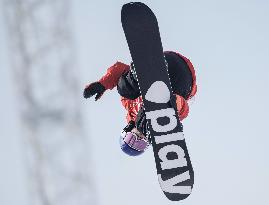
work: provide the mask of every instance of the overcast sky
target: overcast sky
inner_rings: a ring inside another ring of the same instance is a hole
[[[268,88],[269,64],[268,60],[269,48],[268,36],[269,2],[261,0],[191,1],[173,0],[169,1],[144,1],[154,12],[158,19],[164,49],[177,51],[191,59],[196,69],[197,76],[198,92],[194,102],[192,102],[188,119],[183,121],[185,137],[194,169],[195,181],[193,192],[190,197],[181,203],[185,205],[205,204],[210,205],[235,205],[239,204],[250,205],[256,204],[265,205],[269,203],[267,195],[269,180],[269,136],[268,131],[269,99]],[[167,201],[158,184],[153,155],[151,148],[142,156],[133,159],[125,155],[120,151],[118,140],[121,129],[125,126],[125,111],[121,105],[119,96],[115,90],[108,90],[99,101],[81,99],[81,106],[85,113],[85,119],[94,161],[92,166],[96,179],[100,205],[171,204],[180,204]],[[81,73],[80,85],[82,90],[86,83],[98,80],[105,72],[107,68],[118,60],[129,64],[131,59],[120,22],[120,7],[127,1],[87,1],[72,1],[72,25],[76,50],[77,71]],[[19,100],[14,95],[14,84],[8,58],[5,24],[1,16],[0,21],[0,91],[1,95],[0,108],[0,204],[15,204],[28,205],[29,196],[25,187],[27,182],[22,157],[24,150],[20,141],[18,120],[15,107]]]

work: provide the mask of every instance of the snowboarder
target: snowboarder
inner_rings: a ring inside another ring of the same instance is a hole
[[[131,156],[137,156],[144,152],[145,150],[151,143],[150,135],[148,131],[146,118],[143,107],[143,103],[139,88],[139,86],[133,63],[129,66],[121,62],[117,62],[109,68],[108,68],[106,73],[99,81],[88,84],[83,91],[84,98],[89,98],[95,95],[95,101],[101,98],[105,91],[109,89],[111,90],[117,86],[117,90],[121,97],[121,102],[127,111],[127,125],[121,133],[120,140],[120,144],[122,151]],[[195,71],[193,66],[189,59],[178,53],[171,51],[166,51],[164,54],[168,67],[168,71],[175,100],[180,121],[187,117],[189,112],[188,100],[192,98],[196,93],[197,89]]]

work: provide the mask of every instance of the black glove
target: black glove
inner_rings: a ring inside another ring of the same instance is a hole
[[[131,131],[135,126],[135,122],[131,120],[132,121],[129,121],[128,125],[122,130],[126,132],[131,132]]]
[[[89,98],[96,94],[98,94],[95,97],[95,101],[99,99],[102,96],[106,89],[105,88],[100,82],[96,82],[92,83],[87,86],[86,87],[83,94],[84,98]]]
[[[147,135],[148,127],[147,128],[148,124],[146,118],[146,116],[144,111],[144,107],[142,105],[136,117],[136,121],[135,124],[138,131],[144,134],[145,137]]]

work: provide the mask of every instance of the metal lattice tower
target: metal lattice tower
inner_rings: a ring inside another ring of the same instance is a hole
[[[24,140],[30,185],[30,191],[31,204],[38,205],[96,205],[95,191],[90,170],[89,147],[83,129],[79,100],[81,96],[81,91],[78,87],[77,74],[74,64],[74,53],[70,20],[70,2],[66,0],[4,0],[2,3],[7,23],[10,48],[11,63],[14,73],[17,92],[22,128],[21,134]]]

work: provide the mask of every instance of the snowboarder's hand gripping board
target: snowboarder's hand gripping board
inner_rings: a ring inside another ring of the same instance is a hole
[[[190,195],[194,181],[194,174],[183,134],[183,128],[181,123],[178,118],[176,107],[169,101],[174,98],[171,87],[161,41],[157,20],[152,11],[143,3],[136,2],[126,4],[122,7],[121,18],[123,28],[132,58],[138,80],[140,90],[142,95],[145,112],[149,125],[157,171],[159,182],[162,189],[167,198],[174,201],[178,201],[184,199]]]

